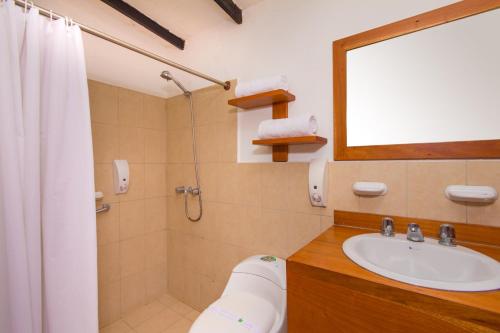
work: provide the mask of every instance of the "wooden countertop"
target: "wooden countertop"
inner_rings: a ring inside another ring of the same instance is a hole
[[[452,292],[420,287],[404,283],[389,279],[371,272],[359,266],[352,261],[343,253],[342,245],[345,240],[353,236],[365,233],[371,233],[374,231],[353,228],[344,226],[333,226],[307,245],[286,260],[290,263],[295,263],[361,280],[418,294],[435,298],[437,300],[447,301],[481,310],[487,311],[494,315],[500,315],[500,291],[476,292]],[[477,251],[484,253],[498,260],[500,259],[500,248],[491,246],[466,244],[466,246],[472,248]]]

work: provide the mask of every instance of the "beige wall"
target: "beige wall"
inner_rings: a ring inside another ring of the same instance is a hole
[[[500,226],[500,202],[490,205],[468,205],[451,202],[444,197],[444,188],[450,184],[492,185],[500,190],[500,161],[393,161],[333,162],[329,164],[329,207],[317,208],[310,205],[307,192],[308,164],[302,163],[236,164],[236,110],[226,104],[233,94],[215,86],[194,92],[194,102],[197,119],[198,140],[204,208],[204,216],[200,222],[192,223],[185,218],[182,197],[174,194],[174,186],[195,184],[191,148],[191,135],[187,100],[183,95],[167,99],[168,126],[167,219],[168,290],[182,300],[200,310],[216,299],[222,291],[233,266],[249,255],[266,253],[287,257],[332,224],[333,209],[397,215]],[[359,198],[352,193],[351,186],[354,181],[384,181],[389,187],[388,195],[376,198]],[[191,211],[196,212],[196,204],[191,202]]]
[[[267,253],[286,257],[304,245],[332,224],[333,209],[378,213],[500,226],[500,202],[490,205],[468,205],[453,203],[443,196],[444,187],[449,184],[493,185],[500,190],[500,161],[413,161],[333,162],[329,164],[329,207],[319,208],[310,206],[307,194],[308,165],[304,163],[267,163],[236,164],[236,109],[227,105],[227,100],[233,97],[233,91],[226,92],[218,87],[211,87],[194,92],[204,210],[203,220],[194,224],[184,217],[183,197],[174,193],[175,186],[195,184],[188,100],[182,95],[165,100],[90,81],[90,89],[96,175],[96,189],[105,192],[104,202],[112,202],[112,211],[98,215],[100,324],[105,326],[129,310],[153,298],[167,289],[181,300],[200,310],[216,299],[222,291],[233,266],[249,255]],[[131,167],[131,186],[128,194],[113,196],[111,161],[117,158],[128,159]],[[387,196],[376,198],[360,198],[352,194],[351,184],[360,180],[386,182],[389,188]],[[197,204],[190,199],[191,214],[196,214]]]
[[[111,211],[97,215],[98,241],[99,300],[99,317],[101,327],[120,318],[121,315],[161,294],[166,291],[166,123],[165,100],[93,81],[89,81],[94,152],[96,191],[105,192],[102,202],[111,203]],[[129,161],[130,171],[130,190],[127,194],[115,195],[113,189],[112,159],[125,159]]]

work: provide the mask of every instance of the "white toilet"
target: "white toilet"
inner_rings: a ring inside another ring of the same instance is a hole
[[[286,280],[286,261],[272,256],[260,255],[250,257],[241,262],[234,268],[227,284],[221,297],[202,312],[190,329],[189,333],[287,333]]]

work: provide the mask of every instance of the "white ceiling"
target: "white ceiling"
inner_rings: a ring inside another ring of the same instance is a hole
[[[159,73],[169,67],[95,37],[83,33],[87,68],[89,78],[159,96],[170,96],[178,94],[178,90],[159,78]],[[149,51],[182,64],[189,66],[184,60],[182,51],[110,7],[99,0],[34,0],[35,5],[52,10],[56,13],[71,17],[74,20]],[[186,40],[185,50],[189,50],[190,39],[200,33],[222,25],[232,24],[237,25],[213,0],[125,0],[130,4],[168,29],[173,33]],[[232,0],[243,10],[264,0]],[[194,68],[209,75],[208,69]]]

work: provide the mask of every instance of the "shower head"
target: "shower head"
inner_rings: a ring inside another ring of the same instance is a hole
[[[182,90],[184,95],[186,96],[190,96],[191,94],[191,92],[186,89],[179,81],[175,79],[169,71],[163,71],[160,75],[162,78],[168,81],[172,81]]]

